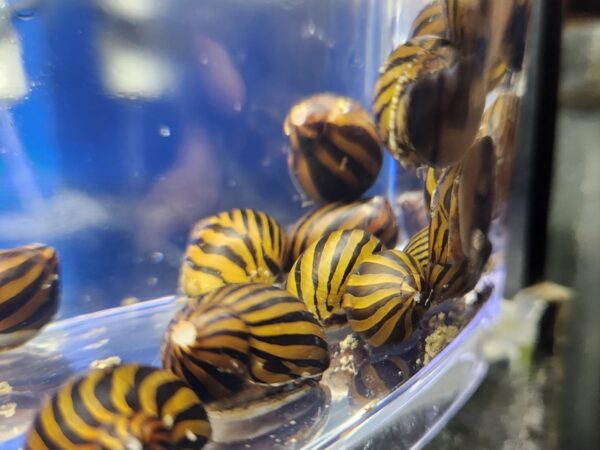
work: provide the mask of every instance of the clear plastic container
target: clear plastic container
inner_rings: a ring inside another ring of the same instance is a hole
[[[61,295],[58,319],[25,345],[0,354],[0,442],[4,449],[21,448],[25,433],[41,402],[71,376],[85,372],[93,361],[107,359],[160,366],[159,347],[165,328],[178,306],[175,296],[181,260],[190,228],[198,219],[230,208],[257,208],[289,226],[314,204],[299,192],[288,171],[289,142],[281,129],[291,105],[313,94],[326,92],[353,98],[371,111],[379,70],[391,51],[424,27],[456,44],[465,61],[453,93],[467,98],[464,124],[449,128],[462,133],[475,120],[475,131],[500,97],[518,98],[522,71],[522,49],[530,4],[527,0],[492,2],[463,0],[464,14],[454,21],[463,31],[460,38],[435,22],[452,13],[445,3],[419,0],[92,0],[0,0],[0,249],[40,242],[56,247],[61,259]],[[405,448],[421,446],[438,431],[475,389],[486,369],[479,347],[487,323],[494,319],[503,286],[504,203],[496,201],[489,237],[493,245],[492,256],[475,291],[431,308],[410,344],[383,353],[372,352],[358,340],[348,347],[343,339],[348,327],[331,333],[332,366],[306,396],[280,410],[278,421],[264,415],[263,434],[238,444],[239,448],[345,448],[359,445],[389,421],[399,420],[406,425],[399,440]],[[383,195],[389,199],[400,223],[399,249],[427,221],[422,170],[400,164],[386,151],[379,178],[364,196]],[[500,126],[489,117],[487,133],[504,152],[496,174],[496,192],[502,192],[509,179],[514,137],[504,129],[515,124],[519,106],[499,115]],[[457,113],[451,103],[425,135],[441,135]],[[400,369],[380,386],[369,374],[390,372],[386,360]],[[429,6],[431,15],[421,14]]]

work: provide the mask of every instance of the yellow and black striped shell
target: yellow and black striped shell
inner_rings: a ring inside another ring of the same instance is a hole
[[[277,221],[263,212],[250,209],[233,209],[201,220],[194,226],[185,254],[180,276],[180,289],[186,296],[195,296],[203,294],[217,287],[231,283],[255,282],[260,283],[273,283],[282,271],[286,256],[286,243],[284,231]]]
[[[303,302],[282,289],[272,286],[245,283],[226,285],[196,299],[190,299],[189,303],[172,321],[165,335],[161,352],[163,366],[185,379],[204,401],[212,401],[232,395],[244,389],[247,381],[263,385],[280,385],[307,378],[318,378],[329,365],[329,355],[324,330],[315,317],[307,309]]]
[[[184,381],[168,371],[134,364],[128,364],[103,370],[95,370],[82,377],[68,382],[59,389],[57,393],[42,406],[27,437],[25,448],[29,450],[57,450],[78,448],[123,450],[134,449],[201,449],[210,438],[211,430],[205,410],[197,396]]]
[[[329,94],[320,94],[303,100],[292,107],[284,122],[284,131],[290,141],[290,150],[288,164],[291,174],[302,192],[314,201],[329,201],[352,200],[357,198],[373,185],[381,169],[383,162],[383,149],[373,120],[369,113],[354,100]]]
[[[422,9],[415,18],[412,23],[408,35],[411,38],[422,36],[436,36],[444,38],[449,38],[448,23],[444,7],[442,5],[440,1],[434,1]]]
[[[326,235],[309,246],[297,260],[290,271],[287,281],[286,288],[293,295],[303,300],[307,307],[318,319],[323,321],[329,319],[332,315],[344,313],[341,308],[342,297],[348,278],[359,264],[374,253],[380,251],[382,247],[381,242],[370,234],[360,230],[341,230]]]
[[[466,60],[447,40],[433,36],[415,37],[394,50],[382,67],[376,84],[373,108],[380,135],[393,157],[404,164],[414,166],[424,164],[441,168],[450,166],[460,161],[475,138],[484,106],[485,94],[480,86],[481,82],[475,83],[482,75],[475,73],[472,60]]]
[[[492,212],[494,183],[494,144],[488,136],[478,140],[469,151],[467,156],[460,165],[447,169],[441,173],[434,190],[431,201],[431,221],[428,232],[428,240],[429,256],[426,260],[426,278],[433,291],[432,301],[437,302],[462,295],[471,290],[479,279],[491,251],[491,245],[487,237]],[[420,232],[409,245],[422,248],[423,232]]]
[[[32,244],[21,247],[0,251],[0,350],[8,349],[22,344],[37,334],[42,327],[51,321],[57,310],[59,302],[59,260],[56,252],[52,247],[41,244]]]
[[[480,44],[486,40],[484,31],[488,31],[484,24],[484,18],[474,21],[481,29],[471,27],[468,31],[471,35],[471,44],[465,48],[464,41],[461,46],[460,38],[461,32],[453,33],[452,28],[449,24],[449,19],[446,12],[450,11],[450,20],[454,22],[461,21],[466,14],[462,14],[455,9],[462,7],[458,2],[453,0],[447,1],[436,1],[424,7],[419,13],[412,23],[409,33],[409,38],[424,36],[435,36],[446,39],[453,43],[465,51],[473,51],[473,44]],[[486,89],[488,92],[498,86],[505,80],[510,72],[508,64],[504,56],[498,56],[489,62],[490,66],[488,71]],[[480,12],[471,8],[471,17],[480,17],[484,15]],[[477,40],[477,34],[483,35],[484,39]],[[454,42],[453,39],[457,39],[460,42]],[[470,25],[468,19],[464,21]],[[509,2],[513,0],[506,0]]]
[[[391,248],[395,246],[398,236],[398,222],[390,204],[386,198],[380,195],[351,202],[333,202],[314,209],[303,216],[294,224],[289,233],[289,253],[290,266],[305,251],[307,247],[323,236],[335,231],[344,230],[362,230],[373,235],[380,240],[385,247]]]
[[[343,297],[343,304],[351,329],[372,347],[380,347],[384,345],[401,343],[409,339],[415,331],[428,306],[429,289],[419,264],[412,256],[397,250],[387,250],[363,260],[356,270],[348,279]]]

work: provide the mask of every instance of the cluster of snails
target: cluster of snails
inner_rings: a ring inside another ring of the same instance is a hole
[[[409,40],[395,49],[385,61],[374,89],[373,116],[354,100],[330,94],[313,95],[292,106],[283,124],[290,146],[288,165],[294,183],[306,198],[319,204],[286,230],[266,212],[250,209],[233,209],[202,219],[192,229],[181,266],[179,288],[185,304],[168,325],[161,348],[162,369],[130,364],[94,371],[66,383],[41,409],[27,437],[26,449],[86,447],[108,449],[151,448],[201,448],[211,437],[211,420],[217,420],[215,414],[272,396],[290,396],[318,383],[331,363],[326,331],[344,323],[372,349],[398,347],[412,338],[430,308],[471,291],[480,279],[492,248],[487,235],[493,216],[502,212],[513,159],[518,97],[503,89],[521,68],[523,49],[508,41],[494,40],[472,20],[481,2],[469,0],[446,0],[425,6],[412,25]],[[56,313],[59,287],[58,258],[53,248],[37,244],[0,252],[0,351],[20,345],[38,332]],[[393,207],[383,196],[362,197],[375,182],[384,162],[384,147],[404,166],[425,166],[424,196],[429,223],[411,237],[401,250],[396,248],[400,228]],[[405,381],[413,369],[399,356],[361,365],[350,389],[359,397],[372,398]],[[506,29],[514,32],[528,12],[529,0],[516,0]],[[499,87],[496,100],[483,112],[487,92]],[[498,51],[478,52],[477,44],[486,41]]]

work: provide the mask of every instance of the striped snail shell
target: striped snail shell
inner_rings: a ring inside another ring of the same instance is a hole
[[[329,203],[311,210],[303,216],[294,224],[289,233],[289,255],[290,265],[313,243],[323,236],[335,231],[344,230],[362,230],[379,239],[386,248],[393,248],[396,243],[399,229],[396,217],[388,200],[380,195],[351,202],[337,202]]]
[[[364,259],[381,250],[381,241],[369,234],[360,230],[341,230],[326,235],[309,246],[297,260],[290,271],[286,285],[287,291],[303,300],[307,307],[318,319],[323,321],[329,319],[332,315],[344,313],[341,308],[342,296],[349,276]]]
[[[194,227],[186,250],[180,276],[180,288],[186,296],[195,296],[203,294],[217,287],[231,283],[255,282],[260,283],[273,283],[282,270],[286,255],[286,242],[283,230],[277,221],[263,212],[250,209],[233,209],[201,220]]]
[[[373,108],[380,135],[393,157],[405,165],[415,166],[424,164],[440,168],[450,166],[460,161],[471,144],[476,134],[485,100],[485,93],[479,83],[473,83],[483,76],[475,72],[472,60],[463,58],[456,48],[447,40],[433,36],[415,37],[394,50],[384,63],[375,87]]]
[[[273,286],[246,283],[227,285],[216,289],[198,298],[190,299],[189,303],[171,322],[164,337],[161,355],[163,366],[185,379],[204,401],[209,402],[236,394],[244,389],[248,382],[264,385],[281,385],[306,378],[318,378],[329,365],[329,356],[323,328],[307,309],[303,302],[282,289]]]
[[[441,3],[437,1],[423,7],[412,22],[408,35],[411,38],[423,36],[436,36],[444,38],[448,38],[449,31],[448,28],[448,23],[444,8],[442,7]]]
[[[134,364],[128,364],[102,370],[95,370],[80,378],[67,382],[41,408],[28,434],[25,448],[32,450],[57,450],[77,448],[126,449],[136,448],[161,449],[165,448],[182,449],[201,449],[210,438],[211,430],[206,413],[199,399],[186,383],[168,371]]]
[[[383,163],[383,149],[373,120],[368,112],[354,100],[329,94],[319,94],[303,100],[293,106],[285,120],[284,131],[290,140],[290,150],[288,164],[291,174],[301,191],[311,199],[317,201],[328,201],[351,200],[358,198],[375,182]]]
[[[41,244],[33,244],[7,250],[0,250],[0,350],[8,349],[22,344],[37,334],[44,325],[51,321],[57,310],[59,301],[59,260],[56,252],[52,247]]]
[[[387,250],[364,259],[354,272],[349,276],[343,296],[343,304],[351,329],[374,348],[390,344],[399,344],[409,339],[415,331],[428,306],[428,288],[420,265],[412,256],[397,250]]]
[[[428,236],[429,257],[427,261],[426,278],[433,291],[432,301],[437,303],[446,299],[463,295],[472,289],[479,279],[491,252],[491,244],[487,237],[492,213],[494,189],[494,144],[488,136],[476,141],[461,164],[443,171],[437,181],[431,200],[431,220]]]

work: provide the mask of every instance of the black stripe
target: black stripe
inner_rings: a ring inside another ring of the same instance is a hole
[[[232,263],[241,268],[247,272],[246,264],[242,258],[229,247],[224,245],[213,245],[208,243],[201,238],[198,238],[195,243],[202,251],[210,255],[219,255],[224,257],[231,261]],[[242,242],[244,240],[240,239]]]
[[[219,269],[197,264],[189,257],[187,255],[185,258],[185,262],[192,270],[214,276],[218,278],[223,281],[225,280]]]
[[[74,383],[71,395],[73,403],[74,409],[78,417],[91,427],[96,427],[99,423],[91,414],[89,410],[85,406],[83,400],[80,393],[80,388],[84,379],[81,379]]]
[[[281,335],[265,336],[252,335],[253,339],[270,344],[282,346],[302,345],[309,346],[316,346],[327,350],[327,344],[321,337],[310,334],[279,334]]]
[[[284,315],[265,320],[252,322],[253,321],[247,321],[246,324],[252,327],[259,327],[264,326],[298,322],[309,322],[313,323],[318,324],[318,321],[314,319],[313,314],[306,311],[294,311],[296,312],[291,312]]]
[[[192,406],[176,415],[174,418],[174,425],[180,422],[191,420],[196,421],[208,421],[206,412],[204,408],[199,404],[193,404]]]
[[[344,283],[350,274],[363,248],[370,239],[370,235],[369,236],[366,232],[354,249],[348,264],[346,265],[342,279]]]
[[[53,449],[60,448],[55,443],[50,434],[43,425],[40,419],[39,414],[35,421],[34,427],[41,440],[42,440],[49,449]],[[31,449],[34,450],[40,450],[38,449]]]
[[[24,261],[10,269],[2,271],[2,275],[0,279],[0,289],[12,282],[24,276],[33,269],[41,264],[43,266],[45,263],[40,254],[35,254],[28,258]],[[41,272],[41,273],[45,273],[45,267]]]
[[[101,405],[106,409],[110,411],[114,411],[115,410],[114,406],[111,401],[110,396],[112,388],[113,381],[114,371],[103,374],[103,375],[94,386],[93,391],[94,396]],[[137,406],[136,404],[134,410],[137,410]],[[117,379],[116,382],[120,382]]]
[[[333,266],[329,268],[327,283],[327,288],[326,292],[330,294],[332,289],[331,286],[333,277],[340,262],[339,260],[347,243],[347,239],[345,239],[346,234],[342,233],[336,244],[334,251],[332,260]],[[330,307],[328,300],[326,304],[328,311],[332,311],[333,306]],[[343,284],[346,279],[344,276],[341,281],[340,286]]]
[[[398,302],[393,308],[372,327],[367,330],[361,333],[368,338],[370,338],[376,334],[396,313],[404,307],[404,302]],[[393,326],[394,331],[390,335],[394,335],[398,327],[402,329],[404,328],[403,316],[401,316]],[[405,312],[410,314],[410,309]],[[405,331],[401,332],[404,336]]]
[[[233,359],[237,360],[244,364],[247,362],[248,358],[247,354],[241,352],[237,350],[227,347],[221,346],[216,347],[202,347],[200,351],[204,352],[217,355],[226,355]]]
[[[243,315],[248,314],[266,309],[270,307],[275,306],[281,304],[296,304],[300,301],[298,299],[290,295],[286,295],[286,292],[281,292],[280,296],[272,298],[251,306],[239,311],[239,314]],[[241,302],[243,300],[239,300],[235,303]],[[256,294],[255,290],[252,294]]]
[[[2,333],[9,333],[25,329],[39,329],[48,323],[56,313],[58,306],[59,292],[58,281],[55,281],[52,287],[48,288],[48,292],[43,302],[34,311],[30,311],[30,315],[23,320],[10,327],[1,330]],[[23,307],[27,308],[27,303]]]
[[[252,210],[240,210],[242,221],[246,230],[246,233],[240,236],[241,239],[248,250],[253,260],[255,265],[258,269],[259,264],[257,258],[258,252],[253,239],[251,235],[250,228],[250,222],[257,225],[254,219],[250,220],[249,214],[253,214]],[[264,253],[264,247],[263,250],[263,255]]]
[[[364,183],[372,178],[376,173],[370,171],[358,160],[350,153],[343,148],[336,145],[329,137],[325,136],[319,141],[319,145],[340,165],[345,159],[345,169],[353,174],[357,179],[356,184]],[[322,180],[314,180],[318,182]],[[342,182],[341,177],[339,182]],[[349,186],[352,188],[355,186]]]
[[[69,441],[75,445],[82,445],[88,442],[79,435],[76,430],[72,430],[66,423],[65,418],[58,404],[58,396],[54,396],[50,403],[53,415],[63,434]]]
[[[178,390],[185,386],[184,382],[177,380],[163,382],[158,386],[157,386],[155,394],[155,399],[157,407],[159,417],[163,417],[163,409],[168,400],[176,394]]]
[[[188,353],[187,356],[192,363],[204,370],[207,374],[209,376],[219,384],[228,390],[234,392],[240,389],[243,384],[243,379],[238,375],[224,370],[220,370],[216,367],[209,363],[199,359]],[[189,376],[195,379],[194,375],[190,372]],[[194,390],[196,390],[196,386],[192,386]],[[201,380],[197,380],[200,385]]]
[[[315,187],[321,197],[325,200],[334,201],[349,195],[347,186],[339,187],[342,182],[337,175],[328,168],[320,163],[316,156],[316,151],[314,151],[315,144],[313,139],[299,138],[301,148],[303,148],[302,153],[297,157],[305,157],[310,179],[315,183]]]
[[[332,234],[322,238],[316,243],[313,258],[313,262],[310,274],[305,274],[310,277],[313,289],[313,295],[311,300],[315,310],[319,319],[322,319],[319,306],[318,294],[319,288],[319,266],[323,257],[323,252],[327,242],[332,238]],[[325,306],[328,311],[330,311],[330,307],[325,298]],[[331,265],[328,269],[330,274],[332,270]],[[309,299],[301,298],[305,301]]]
[[[413,23],[413,26],[420,20],[418,24],[413,30],[411,37],[415,37],[420,36],[423,30],[428,26],[435,23],[437,21],[441,21],[443,17],[439,14],[435,14],[433,15],[428,15],[424,17],[419,16]]]
[[[0,304],[0,317],[5,318],[11,316],[22,308],[24,304],[30,300],[42,287],[48,280],[49,275],[46,270],[43,270],[37,278],[26,286],[26,287],[14,296]]]
[[[392,282],[380,283],[374,283],[368,286],[348,286],[346,292],[352,294],[356,297],[366,297],[382,290],[387,289],[398,289],[399,285],[400,284],[396,281]]]
[[[394,293],[380,299],[373,303],[367,308],[355,309],[351,309],[349,313],[353,320],[364,320],[369,318],[389,302],[392,301],[399,303],[410,301],[401,297],[400,293]],[[372,292],[368,294],[369,295],[372,295],[378,291],[377,285],[372,287]],[[367,297],[365,295],[361,297]]]
[[[343,125],[337,127],[343,137],[353,143],[358,145],[363,152],[372,160],[377,164],[381,165],[383,158],[383,152],[379,140],[373,137],[365,128],[354,125]],[[376,135],[376,130],[374,130],[374,131]]]

